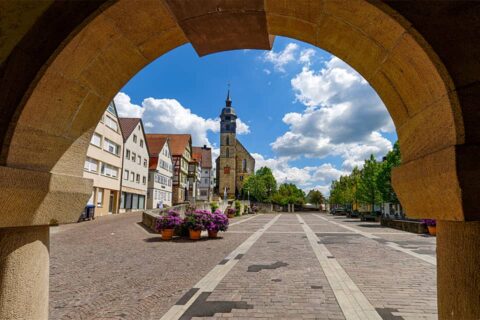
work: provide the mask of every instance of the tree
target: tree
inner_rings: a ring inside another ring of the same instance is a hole
[[[277,189],[277,183],[275,178],[270,168],[266,167],[263,167],[258,170],[257,169],[256,175],[261,179],[262,179],[265,185],[266,189],[268,193],[268,197],[269,197],[275,193],[276,193]]]
[[[325,199],[323,195],[320,191],[316,190],[310,190],[306,197],[308,202],[309,202],[318,206],[325,201]]]
[[[372,154],[369,159],[366,159],[363,167],[360,174],[360,179],[357,192],[358,198],[361,202],[367,203],[372,205],[372,212],[374,209],[374,205],[382,201],[382,196],[379,190],[377,182],[378,176],[380,171],[381,165],[380,163],[376,161],[375,157]]]
[[[401,158],[398,140],[394,145],[393,149],[387,153],[388,154],[384,157],[384,161],[381,163],[381,167],[378,175],[377,182],[378,188],[382,196],[384,202],[398,204],[399,201],[393,189],[391,181],[391,172],[393,168],[400,165],[401,161]]]
[[[271,201],[271,197],[277,190],[277,184],[272,172],[270,168],[262,167],[253,175],[249,176],[246,180],[244,184],[241,192],[244,197],[249,193],[251,198],[257,201],[262,202],[267,202]]]
[[[294,204],[303,204],[305,201],[305,195],[304,191],[298,188],[295,184],[289,183],[290,184],[284,183],[286,184],[281,184],[277,192],[272,197],[272,201],[281,205]]]

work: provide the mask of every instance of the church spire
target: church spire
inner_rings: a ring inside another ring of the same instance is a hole
[[[228,88],[226,101],[226,105],[227,107],[231,107],[232,102],[230,96],[230,83],[228,83]]]

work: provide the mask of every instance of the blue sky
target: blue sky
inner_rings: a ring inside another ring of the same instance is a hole
[[[397,139],[393,124],[381,100],[362,77],[341,60],[320,49],[289,38],[276,37],[272,51],[254,50],[239,50],[218,53],[199,58],[189,43],[164,55],[147,66],[128,82],[114,98],[121,116],[142,116],[147,132],[176,133],[191,133],[195,145],[206,144],[218,149],[219,134],[218,117],[224,103],[229,82],[233,104],[240,119],[238,138],[257,159],[257,169],[264,164],[271,167],[279,182],[293,182],[305,189],[316,188],[327,194],[331,180],[347,173],[372,153],[379,157],[383,156]]]

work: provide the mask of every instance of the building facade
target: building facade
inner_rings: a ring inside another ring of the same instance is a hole
[[[228,92],[225,106],[220,115],[221,122],[220,137],[220,154],[216,161],[217,192],[222,198],[226,192],[228,198],[234,198],[241,192],[245,179],[254,173],[255,169],[255,160],[244,146],[236,139],[236,124],[237,116],[233,107],[229,92]]]
[[[147,141],[150,153],[150,161],[148,181],[147,209],[158,208],[162,208],[172,206],[173,195],[172,191],[173,177],[173,163],[170,146],[168,138],[158,137],[153,137],[153,135],[147,135]]]
[[[168,138],[173,164],[172,194],[172,205],[180,204],[186,202],[189,198],[188,178],[189,164],[192,160],[192,140],[190,134],[147,134],[147,139],[149,140],[153,138]]]
[[[108,106],[101,119],[97,125],[91,138],[90,144],[88,148],[84,165],[84,171],[83,176],[93,180],[93,186],[92,195],[87,204],[95,206],[95,216],[101,216],[119,212],[118,204],[120,196],[120,186],[122,162],[123,138],[121,129],[118,122],[118,116],[113,100]]]
[[[146,208],[146,203],[148,183],[149,153],[142,120],[139,118],[118,118],[122,132],[124,144],[123,160],[121,184],[121,193],[119,205],[119,212],[125,212],[141,210]]]
[[[211,201],[213,196],[213,190],[214,182],[212,168],[212,150],[205,145],[202,147],[193,147],[194,154],[198,154],[199,161],[200,167],[200,180],[198,188],[199,190],[198,200],[207,201]]]

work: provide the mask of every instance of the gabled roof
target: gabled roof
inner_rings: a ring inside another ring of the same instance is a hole
[[[193,147],[192,150],[194,154],[198,154],[199,155],[197,160],[199,161],[202,168],[212,168],[212,155],[211,148],[207,148],[206,146],[202,147]]]
[[[190,145],[191,141],[191,135],[189,134],[147,134],[147,140],[149,139],[153,139],[168,138],[169,145],[171,154],[177,156],[181,156],[188,145]]]
[[[146,141],[150,152],[150,156],[151,158],[158,157],[158,155],[161,151],[168,140],[168,138],[164,137],[158,137],[157,135],[153,134],[147,134],[146,137]]]
[[[157,169],[158,161],[158,156],[156,157],[150,157],[149,164],[149,170],[155,170]]]
[[[137,126],[138,124],[141,120],[140,118],[118,118],[118,119],[121,129],[124,141],[126,141],[132,133]]]
[[[236,148],[240,148],[244,150],[243,151],[247,154],[249,158],[254,160],[253,156],[252,156],[246,148],[242,145],[238,139],[236,139]]]

